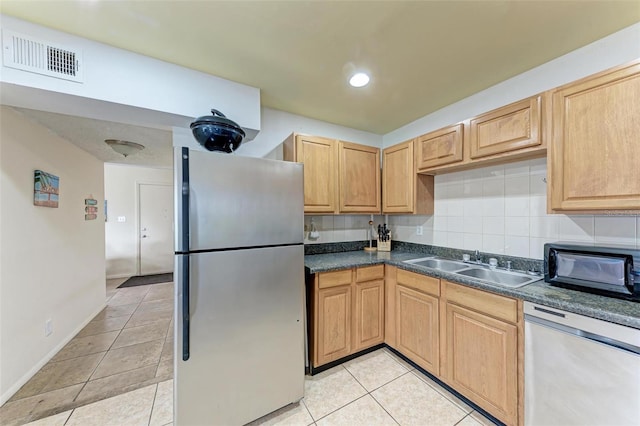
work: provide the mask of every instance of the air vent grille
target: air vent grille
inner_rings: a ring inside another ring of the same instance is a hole
[[[3,35],[3,61],[5,66],[45,75],[78,82],[82,82],[81,55],[79,51],[41,41],[22,35],[4,30]]]

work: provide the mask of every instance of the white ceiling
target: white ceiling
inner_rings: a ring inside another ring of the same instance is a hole
[[[32,120],[47,128],[55,134],[64,139],[69,141],[105,162],[157,167],[173,167],[172,131],[166,130],[71,116],[22,108],[13,108]],[[111,149],[104,141],[106,139],[120,139],[138,143],[144,145],[145,149],[125,158]]]
[[[1,0],[0,12],[83,37],[260,88],[262,105],[376,134],[384,134],[447,105],[640,21],[640,0],[575,0],[553,1],[496,0],[448,1],[216,1],[194,0],[153,1],[55,0]],[[167,131],[22,109],[25,114],[104,161],[159,166],[171,166],[171,133]],[[146,145],[146,150],[126,159],[113,151],[102,141],[108,138],[121,138]],[[347,78],[354,70],[369,70],[372,82],[365,88],[355,89],[348,86]]]

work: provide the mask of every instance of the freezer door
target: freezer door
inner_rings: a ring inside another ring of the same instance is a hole
[[[200,253],[189,255],[191,281],[190,286],[190,356],[186,362],[182,358],[183,323],[181,274],[177,273],[176,321],[175,392],[175,425],[242,425],[302,398],[304,387],[303,309],[304,293],[303,245],[282,247]],[[178,260],[178,269],[183,261]]]
[[[301,243],[303,239],[304,204],[303,191],[303,170],[301,164],[209,152],[189,151],[188,168],[189,228],[190,251]],[[180,152],[181,148],[176,148],[176,179],[177,223],[183,224],[182,215],[185,211],[179,206],[183,199],[185,164]]]

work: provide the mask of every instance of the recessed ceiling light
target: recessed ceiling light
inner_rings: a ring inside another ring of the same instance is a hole
[[[351,86],[356,87],[362,87],[368,84],[370,79],[368,75],[364,73],[356,73],[350,78],[349,82]]]

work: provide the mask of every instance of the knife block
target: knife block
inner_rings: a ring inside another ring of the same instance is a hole
[[[390,239],[386,241],[382,241],[378,239],[377,244],[377,249],[378,251],[389,252],[391,251],[391,241]]]

